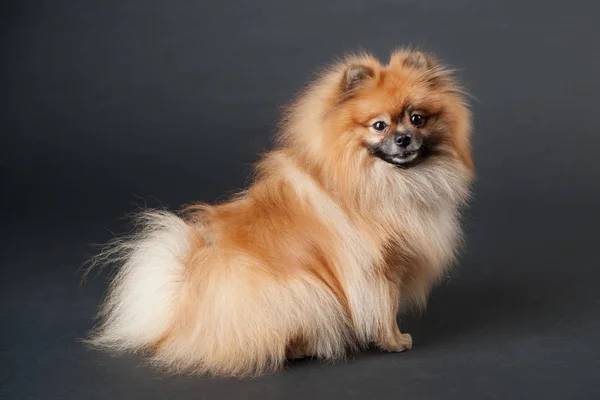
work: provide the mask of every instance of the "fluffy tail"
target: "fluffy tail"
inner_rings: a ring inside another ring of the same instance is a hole
[[[176,314],[174,310],[182,290],[185,267],[183,260],[191,252],[193,233],[191,227],[181,218],[172,213],[164,211],[146,211],[138,216],[136,233],[124,239],[115,240],[92,261],[92,266],[100,264],[121,264],[113,280],[99,314],[100,323],[91,336],[89,342],[95,346],[122,351],[136,351],[150,347],[160,341],[172,325]]]
[[[96,258],[95,263],[116,264],[119,268],[112,282],[100,313],[100,323],[90,339],[91,344],[114,351],[129,351],[150,350],[153,362],[174,372],[192,372],[231,376],[257,375],[277,370],[283,367],[290,344],[301,340],[306,353],[329,359],[337,359],[343,356],[349,338],[346,318],[336,297],[317,279],[308,274],[291,281],[276,279],[272,274],[263,272],[262,264],[243,256],[228,260],[227,269],[215,245],[204,245],[200,224],[193,226],[174,214],[160,211],[145,212],[139,217],[137,234],[114,242]]]

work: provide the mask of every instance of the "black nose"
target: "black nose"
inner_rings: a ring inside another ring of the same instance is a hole
[[[395,141],[398,146],[403,147],[408,147],[410,144],[412,140],[412,139],[411,135],[404,134],[396,136]]]

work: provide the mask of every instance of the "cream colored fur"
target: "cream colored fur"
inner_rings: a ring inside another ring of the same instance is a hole
[[[257,178],[256,189],[244,192],[230,202],[182,217],[166,211],[149,211],[142,214],[137,232],[131,237],[113,242],[94,262],[119,265],[100,313],[100,323],[89,341],[96,346],[122,351],[147,352],[154,362],[170,370],[241,376],[265,373],[281,368],[286,359],[306,355],[334,360],[343,357],[348,350],[376,343],[386,350],[399,351],[412,347],[412,339],[399,331],[395,318],[399,303],[404,309],[412,304],[423,306],[432,284],[441,277],[454,260],[461,241],[460,210],[467,201],[472,172],[453,146],[440,149],[447,155],[431,158],[412,168],[401,169],[371,155],[363,146],[344,158],[328,159],[335,150],[327,149],[326,128],[314,122],[315,109],[322,113],[331,110],[331,100],[342,70],[334,70],[298,101],[296,111],[291,114],[280,150],[269,153],[262,164],[265,173]],[[275,264],[262,254],[260,245],[239,243],[270,243],[274,240],[293,240],[293,228],[310,230],[312,237],[297,248],[306,252],[306,266],[291,265],[298,257],[273,248],[280,255]],[[269,215],[268,201],[273,201],[273,213],[282,214],[281,221],[267,229],[262,224]],[[398,250],[400,265],[389,265],[389,253]],[[324,167],[322,171],[304,166],[306,159]],[[231,220],[229,209],[239,213],[239,226]],[[468,135],[468,121],[455,124]],[[378,69],[376,62],[369,58],[362,61]],[[303,122],[301,117],[308,114],[312,117]],[[245,233],[248,239],[238,239]]]

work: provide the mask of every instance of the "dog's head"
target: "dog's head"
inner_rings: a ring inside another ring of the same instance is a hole
[[[305,92],[291,108],[283,134],[285,141],[310,154],[311,159],[339,159],[351,160],[354,153],[373,162],[385,162],[401,169],[414,168],[432,158],[448,158],[464,164],[469,170],[473,168],[470,153],[470,114],[461,89],[449,71],[432,56],[418,51],[401,50],[393,53],[388,64],[383,65],[370,55],[352,56],[326,71],[320,79]]]

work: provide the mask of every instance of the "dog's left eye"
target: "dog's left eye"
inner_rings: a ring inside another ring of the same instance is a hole
[[[423,126],[426,120],[424,116],[415,113],[410,116],[410,120],[413,126],[414,125],[415,127],[419,127]]]
[[[376,121],[372,126],[374,130],[381,132],[385,131],[388,126],[384,121]]]

